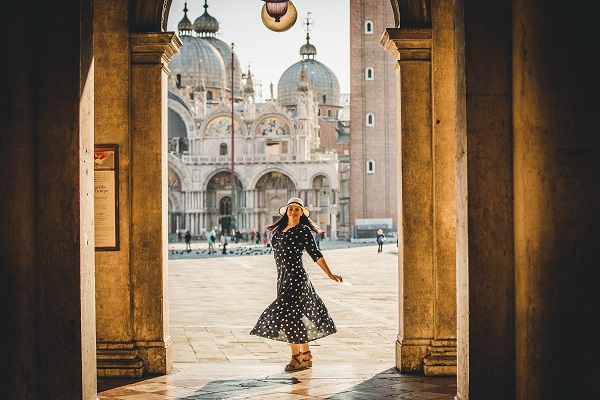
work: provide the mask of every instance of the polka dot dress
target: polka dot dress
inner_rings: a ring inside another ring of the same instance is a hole
[[[315,262],[322,257],[322,253],[317,249],[310,227],[299,224],[285,232],[279,231],[273,235],[272,242],[278,274],[277,287],[277,298],[264,310],[250,334],[290,343],[305,343],[332,334],[337,331],[334,323],[325,305],[316,292],[303,265],[302,258],[302,253],[304,249]]]

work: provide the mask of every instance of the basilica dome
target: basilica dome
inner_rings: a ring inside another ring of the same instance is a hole
[[[231,47],[221,40],[215,37],[209,36],[201,38],[216,48],[220,53],[225,65],[226,85],[227,90],[231,91],[231,73],[232,51]],[[233,52],[234,78],[234,87],[235,97],[241,99],[242,97],[242,72],[239,60],[235,52]]]
[[[172,57],[169,67],[173,75],[181,74],[181,86],[197,87],[202,86],[208,89],[217,89],[223,92],[231,90],[232,61],[232,50],[230,46],[216,37],[219,27],[218,21],[207,12],[208,6],[206,0],[204,6],[205,10],[203,15],[197,18],[192,25],[187,16],[187,3],[184,9],[184,17],[178,26],[179,34],[183,44],[179,52]],[[233,51],[234,81],[235,98],[242,99],[242,72],[237,55]],[[196,36],[192,36],[192,30],[195,31]]]
[[[169,64],[169,68],[173,75],[181,74],[181,85],[186,86],[195,87],[199,86],[203,83],[206,88],[222,88],[226,81],[226,70],[225,63],[222,56],[218,50],[208,42],[199,37],[195,37],[184,35],[180,37],[183,44],[179,52],[173,56]]]
[[[321,106],[341,107],[340,96],[340,86],[338,78],[332,70],[322,63],[314,59],[317,52],[315,46],[310,44],[308,34],[307,37],[307,43],[301,47],[300,52],[302,59],[288,68],[282,75],[278,83],[277,92],[278,102],[283,106],[295,106],[297,101],[296,97],[301,79],[302,69],[305,69],[306,77],[309,85],[313,87],[317,102]]]

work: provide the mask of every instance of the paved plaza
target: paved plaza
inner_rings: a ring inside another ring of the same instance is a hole
[[[228,254],[206,254],[207,243],[193,243],[191,252],[184,252],[185,244],[169,244],[169,310],[170,332],[173,342],[174,372],[169,375],[130,380],[99,379],[99,399],[146,399],[150,400],[191,399],[374,399],[384,398],[453,400],[456,393],[456,379],[452,377],[426,378],[422,376],[399,374],[394,365],[396,336],[398,331],[398,251],[395,243],[385,244],[383,253],[377,254],[377,244],[351,244],[347,242],[326,240],[321,243],[322,251],[333,273],[344,276],[344,284],[334,282],[305,254],[304,263],[316,290],[327,306],[337,326],[337,333],[310,343],[314,361],[311,369],[289,373],[282,370],[291,357],[287,343],[262,338],[248,334],[261,313],[276,297],[276,268],[270,248],[261,245],[231,244]]]

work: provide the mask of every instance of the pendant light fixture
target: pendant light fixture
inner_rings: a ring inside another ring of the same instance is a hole
[[[269,29],[276,32],[283,32],[288,30],[295,24],[297,17],[297,11],[292,1],[286,0],[261,0],[265,2],[262,9],[261,15],[264,25]]]

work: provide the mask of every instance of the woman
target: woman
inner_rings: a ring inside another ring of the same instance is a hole
[[[332,274],[322,254],[317,248],[312,233],[322,231],[309,217],[310,212],[305,208],[301,199],[292,198],[278,210],[282,217],[267,228],[273,232],[272,243],[278,275],[277,286],[277,298],[264,311],[250,334],[276,340],[289,342],[292,358],[285,368],[286,372],[312,367],[312,357],[309,347],[309,342],[336,332],[336,327],[325,305],[315,291],[302,262],[302,251],[306,251],[331,279],[337,282],[343,282],[341,276]]]

